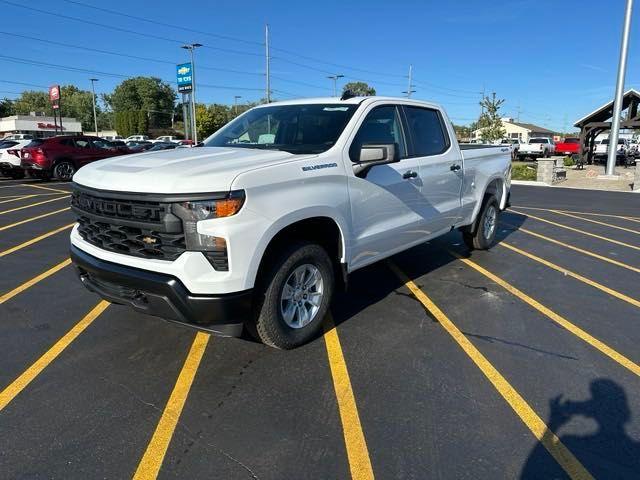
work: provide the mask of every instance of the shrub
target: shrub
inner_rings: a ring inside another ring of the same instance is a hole
[[[512,179],[517,180],[533,180],[533,181],[537,180],[537,170],[535,166],[525,165],[513,165],[512,170]]]
[[[566,167],[570,167],[575,165],[575,162],[572,156],[566,156],[564,159],[564,166]]]

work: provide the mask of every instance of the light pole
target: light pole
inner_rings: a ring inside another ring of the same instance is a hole
[[[95,132],[96,136],[100,136],[98,134],[97,120],[96,109],[95,92],[95,88],[94,86],[95,82],[99,80],[100,79],[94,78],[90,78],[92,89],[92,96],[93,112],[94,122]]]
[[[337,80],[344,77],[344,75],[340,74],[335,74],[337,75],[333,75],[327,76],[327,78],[333,80],[333,96],[336,97],[337,95]]]
[[[616,87],[613,110],[613,114],[608,149],[608,158],[606,168],[605,175],[609,177],[615,175],[615,169],[618,145],[620,122],[623,100],[627,58],[630,27],[633,4],[633,0],[627,0],[623,29],[618,68]]]
[[[196,117],[196,83],[195,71],[194,50],[199,47],[203,47],[203,44],[197,43],[190,44],[184,44],[181,48],[189,50],[191,59],[191,71],[192,81],[191,102],[192,124],[194,147],[198,142],[197,132]]]
[[[239,95],[234,95],[234,110],[236,117],[238,113],[237,108],[237,100],[243,97]]]

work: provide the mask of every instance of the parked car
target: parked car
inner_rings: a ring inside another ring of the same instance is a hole
[[[560,154],[567,155],[581,154],[581,144],[579,138],[571,137],[567,137],[561,142],[555,143],[555,151]]]
[[[169,142],[156,142],[146,151],[153,151],[168,150],[177,148],[179,146],[177,143]]]
[[[11,177],[15,179],[20,179],[25,177],[25,171],[21,168],[20,149],[22,148],[31,142],[31,140],[2,140],[0,143],[0,175]]]
[[[162,136],[155,138],[157,139],[152,140],[152,142],[157,143],[178,143],[183,140],[179,138],[176,136],[172,136],[168,135],[166,136]]]
[[[124,139],[125,142],[136,141],[148,141],[149,139],[150,138],[146,135],[132,135]]]
[[[522,143],[519,148],[518,157],[520,159],[531,158],[548,157],[555,153],[555,146],[552,139],[544,137],[537,137],[535,138],[531,138],[528,143]]]
[[[31,140],[35,137],[31,134],[10,134],[2,139],[3,141],[6,140]]]
[[[128,141],[127,140],[126,145],[131,151],[132,152],[137,153],[148,150],[149,148],[153,147],[154,144],[150,141]]]
[[[99,137],[110,141],[121,141],[125,139],[122,136],[118,135],[107,135],[105,136]]]
[[[334,292],[344,283],[349,273],[458,228],[469,248],[488,249],[495,239],[499,212],[509,203],[511,160],[507,147],[458,145],[455,132],[443,109],[432,103],[372,96],[337,99],[307,99],[261,105],[247,111],[207,139],[198,151],[178,149],[109,160],[82,168],[74,179],[72,205],[78,221],[71,234],[71,254],[82,284],[113,303],[124,304],[142,312],[178,321],[221,335],[238,336],[245,327],[267,345],[279,348],[295,348],[318,335]]]
[[[102,144],[103,140],[97,137],[87,136],[59,136],[43,139],[35,139],[21,149],[21,167],[31,176],[36,178],[47,179],[55,178],[62,181],[67,181],[71,180],[76,171],[85,165],[94,161],[123,154],[121,150],[115,147],[106,147]]]
[[[624,138],[619,138],[616,153],[616,162],[627,166],[627,161],[630,151],[630,147],[629,140]],[[595,146],[594,159],[597,162],[601,162],[606,163],[608,158],[609,146],[610,140],[607,138],[601,141],[600,143]]]

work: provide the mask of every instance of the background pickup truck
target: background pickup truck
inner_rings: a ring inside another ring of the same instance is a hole
[[[207,139],[202,147],[143,153],[96,162],[79,170],[74,178],[72,207],[79,220],[71,232],[71,255],[84,286],[110,301],[221,335],[238,336],[246,329],[266,344],[288,350],[317,336],[335,290],[344,287],[349,273],[458,228],[469,248],[488,249],[496,237],[498,213],[508,205],[511,164],[509,148],[500,146],[459,146],[451,123],[439,105],[406,99],[344,96],[341,100],[326,98],[274,103],[250,109]]]
[[[548,157],[555,152],[555,146],[551,138],[541,137],[539,138],[531,138],[528,143],[521,144],[519,149],[518,156],[519,159],[531,158]]]
[[[633,155],[629,155],[630,149],[629,140],[619,137],[616,152],[616,163],[620,163],[626,166],[628,157],[633,157]],[[607,161],[610,140],[606,138],[596,145],[594,155],[596,162],[601,162],[606,163]]]
[[[561,142],[555,143],[555,153],[562,155],[566,155],[581,154],[581,146],[579,138],[566,138]]]

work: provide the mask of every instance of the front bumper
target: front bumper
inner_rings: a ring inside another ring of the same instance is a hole
[[[172,276],[108,262],[94,257],[71,245],[71,258],[81,281],[87,289],[97,294],[106,300],[118,304],[128,305],[138,312],[159,317],[222,336],[241,336],[244,322],[250,319],[253,295],[251,290],[225,294],[211,295],[192,294],[178,279]]]

